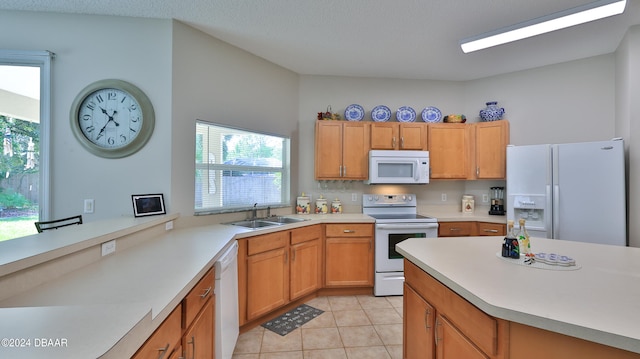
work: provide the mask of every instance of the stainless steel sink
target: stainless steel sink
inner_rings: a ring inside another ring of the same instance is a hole
[[[226,224],[245,227],[246,228],[255,229],[274,226],[278,226],[286,224],[296,223],[308,220],[309,219],[281,216],[276,217],[271,217],[251,220],[247,220],[225,223]]]

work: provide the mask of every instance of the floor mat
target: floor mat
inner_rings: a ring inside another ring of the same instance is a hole
[[[283,336],[296,329],[323,313],[325,311],[303,304],[287,312],[280,316],[262,324],[263,327],[282,336]]]

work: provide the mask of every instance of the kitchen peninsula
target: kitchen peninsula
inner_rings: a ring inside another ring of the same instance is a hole
[[[409,239],[396,245],[398,252],[405,256],[405,349],[410,356],[418,350],[440,357],[491,358],[525,359],[542,357],[551,359],[572,357],[591,358],[640,358],[640,249],[537,238],[532,238],[532,249],[536,252],[555,253],[570,256],[576,260],[576,267],[559,270],[535,268],[510,262],[496,255],[501,249],[502,236],[486,237],[455,237],[435,239]]]

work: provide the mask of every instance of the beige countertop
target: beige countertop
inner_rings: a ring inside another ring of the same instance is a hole
[[[574,258],[579,269],[573,270],[550,270],[515,264],[496,255],[500,250],[503,239],[499,237],[451,237],[439,239],[409,239],[397,245],[398,251],[413,263],[488,314],[500,318],[634,352],[640,354],[640,248],[634,248],[536,238],[532,238],[532,248],[535,253],[541,252],[562,254]]]

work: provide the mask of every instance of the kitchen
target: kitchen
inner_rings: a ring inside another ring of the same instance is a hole
[[[55,84],[56,98],[52,117],[67,125],[68,104],[79,89],[95,79],[116,75],[142,82],[149,91],[162,121],[147,148],[137,156],[116,163],[104,160],[98,162],[108,171],[114,172],[124,165],[135,176],[149,180],[144,183],[134,183],[118,178],[101,179],[99,174],[85,174],[87,180],[74,189],[68,186],[82,171],[80,164],[95,160],[88,154],[82,153],[65,126],[54,127],[54,159],[61,168],[53,176],[53,193],[65,200],[53,203],[53,213],[62,215],[72,211],[70,203],[82,204],[82,199],[96,191],[89,183],[106,186],[106,181],[118,180],[118,188],[103,194],[96,194],[97,212],[87,220],[92,221],[119,216],[129,211],[129,194],[150,189],[167,193],[169,210],[182,213],[184,226],[210,220],[191,217],[193,190],[192,165],[183,159],[192,157],[193,139],[191,120],[205,116],[242,127],[288,133],[293,127],[299,150],[296,155],[294,173],[298,173],[296,188],[318,195],[321,191],[313,177],[313,128],[316,114],[330,104],[338,112],[350,103],[359,103],[368,108],[384,103],[391,107],[438,105],[443,111],[475,114],[489,99],[498,99],[506,109],[511,125],[511,142],[517,144],[554,143],[608,139],[617,136],[624,137],[632,159],[636,151],[629,141],[638,134],[631,117],[638,109],[634,99],[639,91],[631,64],[637,63],[638,33],[631,28],[616,52],[559,64],[464,82],[304,75],[300,76],[204,34],[182,23],[164,21],[54,14],[33,14],[7,11],[0,15],[4,25],[23,29],[20,34],[2,35],[3,45],[9,48],[48,48],[57,53],[55,77],[69,79],[63,84]],[[70,44],[75,27],[90,25],[96,26],[95,34],[118,25],[156,34],[141,36],[143,40],[151,40],[150,49],[133,51],[140,59],[127,59],[134,65],[121,63],[97,70],[98,74],[77,73],[74,69],[86,62],[88,57],[83,46]],[[445,181],[430,184],[427,190],[417,194],[419,202],[426,205],[457,207],[463,193],[486,193],[495,181]],[[351,201],[351,191],[360,195],[371,192],[371,188],[360,183],[349,183],[349,190],[340,190],[340,183],[331,182],[328,195],[340,197],[347,209],[359,208],[359,201]],[[630,216],[637,213],[634,185],[638,169],[629,160]],[[631,245],[640,245],[636,221],[629,221]],[[154,161],[159,156],[170,159],[156,167],[141,169],[138,163]],[[210,84],[233,79],[236,86],[219,91]],[[239,61],[245,65],[229,76],[223,75]],[[539,109],[546,106],[553,108],[553,117]],[[173,65],[157,60],[175,56]],[[213,95],[193,98],[188,94],[195,92]],[[605,115],[592,109],[595,102],[605,111]],[[70,48],[73,54],[65,56],[58,49]],[[157,77],[157,73],[173,74],[175,83],[170,83],[170,75]],[[264,83],[255,83],[254,77],[267,78]],[[210,60],[215,59],[220,67],[212,69]],[[203,54],[199,59],[186,55],[192,53]],[[245,106],[247,97],[251,98],[251,106]],[[442,201],[442,193],[447,193],[447,201]],[[376,187],[375,191],[386,191],[384,187]],[[398,192],[409,192],[413,190],[401,188]],[[172,31],[174,39],[167,40]]]

